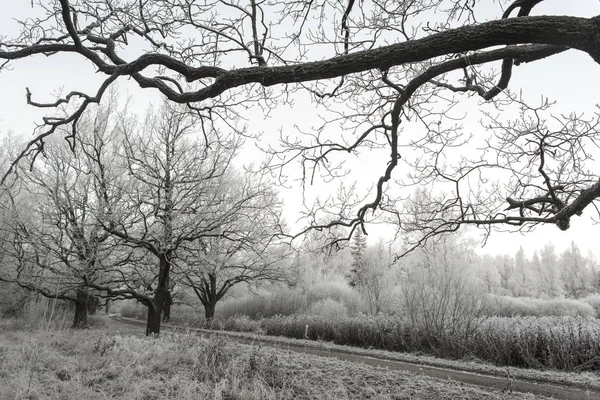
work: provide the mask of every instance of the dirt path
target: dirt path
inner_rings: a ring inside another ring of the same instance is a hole
[[[325,349],[314,346],[279,341],[275,338],[266,337],[254,338],[244,337],[234,333],[193,328],[179,328],[171,326],[163,327],[169,329],[192,331],[209,335],[224,336],[239,343],[250,344],[261,344],[285,350],[324,357],[328,357],[396,370],[407,371],[440,379],[457,381],[475,385],[491,387],[518,392],[545,396],[556,399],[573,400],[600,400],[600,391],[588,390],[514,379],[509,380],[500,377],[456,370],[398,361],[337,350]],[[123,318],[113,315],[112,319],[122,323],[144,326],[143,322]]]

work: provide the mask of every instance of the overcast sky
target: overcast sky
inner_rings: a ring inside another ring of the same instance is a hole
[[[0,134],[4,134],[10,130],[27,137],[31,136],[35,123],[39,121],[44,112],[26,105],[25,88],[29,87],[38,101],[46,101],[54,99],[49,94],[64,90],[76,89],[90,92],[96,89],[102,77],[96,74],[91,65],[72,55],[65,55],[48,58],[40,57],[12,63],[12,70],[0,72]],[[600,68],[588,55],[574,51],[570,51],[549,59],[515,68],[510,88],[514,89],[523,88],[526,99],[538,99],[542,94],[558,102],[556,111],[567,113],[573,111],[593,111],[598,99]],[[569,231],[561,232],[556,226],[545,226],[525,234],[493,234],[482,252],[499,253],[514,253],[522,244],[529,254],[534,249],[540,249],[546,242],[553,242],[559,251],[569,246],[571,241],[575,241],[584,253],[590,250],[600,257],[598,241],[600,226],[592,224],[589,213],[581,217],[573,217]],[[280,109],[267,120],[257,112],[257,118],[249,120],[249,126],[255,124],[265,131],[264,140],[274,140],[279,129],[289,129],[290,120],[305,111],[302,120],[310,119],[310,107],[299,101],[296,109]],[[546,0],[532,14],[561,14],[587,17],[600,14],[600,2],[596,0]],[[0,16],[0,35],[11,37],[15,35],[17,27],[12,18],[23,18],[31,13],[30,0],[7,1]],[[151,100],[159,99],[155,91],[143,91],[125,80],[121,80],[121,90],[135,97],[136,112],[142,112]],[[353,176],[360,178],[363,171],[373,167],[373,163],[383,163],[382,159],[366,158],[353,164]],[[483,9],[481,21],[494,18],[499,14],[497,2],[490,1]],[[297,207],[299,197],[297,192],[287,192],[286,201],[290,209]],[[385,229],[373,228],[370,240],[375,241],[379,235],[386,235]],[[334,190],[336,186],[319,186],[313,191]],[[367,182],[376,180],[376,176],[372,174],[363,176]],[[475,131],[480,127],[473,125]]]

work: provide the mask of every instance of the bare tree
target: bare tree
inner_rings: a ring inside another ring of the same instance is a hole
[[[182,274],[186,277],[180,281],[183,285],[191,287],[205,309],[205,317],[208,321],[214,317],[216,304],[235,286],[241,283],[255,285],[264,282],[286,281],[288,277],[288,268],[290,264],[291,252],[288,246],[281,241],[281,234],[284,230],[281,215],[281,204],[273,188],[272,182],[264,177],[250,172],[243,174],[229,174],[224,190],[223,206],[228,208],[235,213],[235,218],[219,227],[220,234],[213,237],[203,238],[193,243],[184,256]]]
[[[401,287],[403,311],[413,327],[424,335],[424,341],[456,335],[471,335],[481,323],[486,303],[484,293],[477,283],[473,273],[473,253],[468,244],[455,236],[441,235],[399,263],[404,277]]]
[[[150,295],[134,288],[128,287],[129,294],[148,306],[147,334],[159,334],[162,311],[171,304],[171,289],[175,282],[172,276],[181,260],[191,260],[191,253],[204,251],[197,244],[220,240],[238,242],[244,239],[244,232],[235,229],[236,223],[250,217],[250,211],[263,205],[254,203],[252,196],[260,196],[251,185],[257,182],[247,181],[240,197],[232,196],[238,189],[230,185],[229,178],[232,160],[242,142],[240,137],[210,128],[202,132],[200,121],[194,112],[165,103],[158,110],[149,112],[142,127],[138,129],[131,119],[121,115],[118,127],[124,138],[121,171],[127,177],[114,181],[109,175],[98,173],[96,187],[100,198],[104,199],[105,209],[101,218],[105,230],[131,247],[146,253],[146,258],[153,261],[135,268],[135,273],[147,281],[144,289],[154,292]],[[102,157],[95,153],[95,145],[85,151],[96,164],[96,171],[107,171]],[[116,288],[93,286],[112,294]]]
[[[207,321],[214,317],[216,304],[235,286],[242,283],[256,285],[262,282],[287,282],[290,252],[288,246],[274,238],[281,229],[277,220],[279,217],[272,213],[272,205],[262,203],[264,199],[255,198],[263,195],[251,195],[240,193],[247,198],[256,197],[246,202],[247,206],[239,210],[239,216],[235,226],[224,227],[227,235],[199,241],[191,254],[187,256],[186,263],[181,284],[192,289],[204,307],[204,316]],[[244,228],[238,224],[243,218]]]
[[[511,225],[524,230],[539,224],[554,224],[566,230],[572,217],[595,205],[600,192],[599,176],[580,168],[577,160],[587,160],[586,143],[596,143],[598,117],[574,115],[558,120],[559,128],[546,126],[543,118],[505,123],[495,117],[490,130],[498,135],[482,157],[460,157],[444,165],[445,150],[467,143],[468,135],[450,124],[454,118],[446,111],[435,111],[431,105],[437,103],[450,110],[458,103],[447,94],[472,94],[487,102],[514,101],[506,95],[515,64],[540,61],[571,49],[588,53],[594,62],[600,63],[600,26],[599,17],[527,16],[541,0],[487,2],[448,0],[398,1],[240,1],[191,2],[187,0],[136,1],[132,0],[37,0],[34,7],[41,15],[21,22],[20,35],[0,40],[0,58],[8,64],[14,60],[68,53],[89,61],[105,78],[93,94],[74,91],[53,101],[41,102],[27,90],[27,104],[52,110],[68,103],[77,104],[76,111],[48,116],[20,157],[41,151],[44,139],[63,126],[73,126],[72,137],[86,107],[101,100],[107,89],[122,77],[130,78],[141,87],[157,89],[171,101],[188,105],[206,118],[226,123],[255,104],[267,113],[286,103],[293,104],[295,92],[308,93],[319,111],[327,111],[324,123],[307,133],[299,130],[296,136],[283,136],[279,146],[267,149],[273,154],[273,168],[286,166],[299,159],[306,182],[321,174],[334,178],[347,172],[343,167],[345,156],[375,150],[386,152],[387,161],[378,175],[369,179],[374,189],[368,197],[347,195],[329,202],[310,205],[310,228],[350,227],[348,238],[370,218],[370,212],[387,214],[396,224],[404,225],[405,209],[397,209],[395,187],[392,174],[401,163],[401,146],[429,149],[424,159],[435,159],[432,163],[415,162],[414,184],[434,183],[453,187],[452,193],[431,197],[428,211],[411,226],[425,233],[417,242],[466,224],[480,226]],[[485,189],[469,190],[491,180],[480,172],[490,169],[504,171],[508,168],[508,176],[501,176]],[[489,7],[509,6],[497,10],[498,20],[478,23],[484,3]],[[404,141],[408,120],[424,129],[423,137]],[[127,53],[141,41],[148,50],[132,57]],[[485,66],[502,59],[502,70],[496,75]],[[502,150],[507,143],[515,143],[511,152]],[[564,164],[566,169],[553,169],[553,163]],[[534,106],[523,113],[543,111]]]
[[[380,240],[376,245],[368,248],[365,254],[366,264],[357,286],[358,290],[363,294],[371,314],[376,315],[385,311],[392,311],[388,308],[391,302],[393,284],[398,279],[392,266],[392,258],[388,249],[386,249],[384,243]]]
[[[91,292],[89,284],[109,284],[114,276],[110,271],[131,261],[130,253],[120,251],[119,243],[104,231],[95,217],[98,202],[94,195],[94,180],[83,160],[72,153],[65,142],[58,138],[46,146],[44,158],[18,174],[19,178],[4,194],[6,208],[11,216],[4,221],[2,228],[4,238],[3,247],[10,260],[9,266],[0,275],[0,281],[11,282],[45,297],[64,300],[75,304],[73,328],[86,327],[88,314],[97,305],[96,292]]]
[[[484,226],[489,234],[492,225],[502,225],[528,231],[540,223],[554,223],[562,230],[568,229],[572,215],[581,215],[587,206],[594,208],[600,184],[592,169],[593,150],[599,143],[600,112],[588,119],[576,113],[558,117],[550,113],[551,104],[544,98],[540,105],[534,107],[511,95],[507,94],[518,115],[513,121],[502,122],[494,115],[489,115],[484,125],[492,135],[481,142],[487,150],[473,157],[464,154],[456,156],[471,138],[465,138],[455,133],[431,132],[423,142],[427,155],[413,164],[414,172],[406,184],[422,186],[429,189],[420,191],[404,208],[404,216],[396,215],[403,222],[407,232],[418,233],[418,242],[443,232],[456,231],[461,225]],[[453,156],[459,161],[452,164],[448,162]]]

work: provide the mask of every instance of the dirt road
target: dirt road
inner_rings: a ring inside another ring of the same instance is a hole
[[[457,381],[475,385],[491,387],[544,396],[556,399],[573,400],[600,400],[600,391],[582,389],[514,379],[509,380],[500,377],[475,373],[398,361],[353,353],[349,351],[326,349],[308,345],[291,343],[289,340],[281,341],[276,338],[263,336],[250,338],[234,333],[193,328],[179,328],[165,325],[164,329],[181,329],[187,331],[194,331],[202,334],[224,336],[239,343],[250,344],[260,344],[301,353],[324,357],[331,357],[347,361],[361,363],[396,370],[407,371],[440,379]],[[143,322],[124,318],[114,315],[111,318],[122,323],[144,326]]]

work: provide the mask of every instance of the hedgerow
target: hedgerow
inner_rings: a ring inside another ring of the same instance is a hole
[[[302,339],[332,341],[336,344],[403,352],[422,352],[442,357],[459,358],[475,358],[503,366],[512,366],[543,369],[547,368],[568,371],[597,370],[600,366],[600,321],[589,318],[565,317],[493,317],[481,322],[477,330],[469,335],[457,333],[435,333],[416,330],[409,324],[397,318],[388,316],[325,317],[311,316],[279,316],[261,320],[260,327],[267,334]],[[235,324],[230,323],[229,328],[234,328]]]

